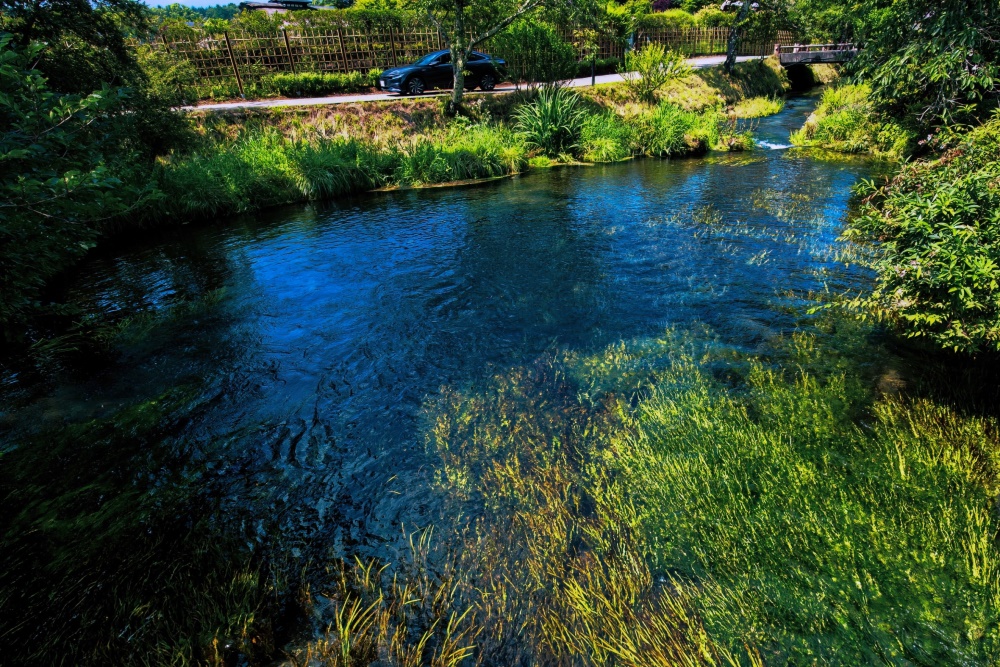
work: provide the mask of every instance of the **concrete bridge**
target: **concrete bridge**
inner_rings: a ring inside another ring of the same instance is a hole
[[[838,44],[802,44],[786,45],[776,44],[774,54],[779,60],[782,66],[801,64],[832,63],[843,63],[854,57],[858,52],[857,46],[850,43],[842,43]]]

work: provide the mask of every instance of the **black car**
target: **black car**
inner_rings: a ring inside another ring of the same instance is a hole
[[[426,89],[439,88],[451,88],[453,84],[453,69],[450,50],[443,50],[428,54],[412,64],[385,70],[379,78],[379,87],[383,90],[405,94],[422,94]],[[501,78],[500,72],[505,64],[504,60],[493,58],[486,54],[473,51],[468,56],[466,70],[465,87],[470,90],[478,87],[484,91],[492,90]]]

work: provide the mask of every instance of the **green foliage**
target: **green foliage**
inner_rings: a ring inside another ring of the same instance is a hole
[[[660,44],[651,43],[626,53],[621,72],[625,84],[639,100],[650,103],[655,101],[656,92],[672,81],[685,77],[691,72],[683,54],[669,49]]]
[[[910,163],[886,186],[872,192],[847,236],[877,242],[874,266],[877,276],[874,291],[854,303],[866,312],[896,323],[907,336],[926,339],[943,348],[972,353],[982,350],[1000,351],[1000,147],[1000,119],[995,119],[973,132],[956,148],[935,161]]]
[[[490,54],[505,59],[509,76],[513,81],[534,82],[553,82],[571,78],[575,75],[577,68],[577,53],[573,45],[564,41],[551,25],[542,22],[521,20],[514,23],[490,41]]]
[[[576,148],[584,122],[586,114],[580,103],[580,96],[568,89],[555,85],[541,87],[535,100],[518,108],[514,115],[516,129],[523,137],[528,146],[539,149],[546,155],[553,156],[569,153]]]
[[[374,87],[380,74],[380,70],[373,70],[364,75],[360,72],[338,73],[325,72],[321,73],[307,72],[293,74],[285,73],[269,75],[260,82],[253,85],[259,96],[276,95],[290,97],[303,97],[327,95],[336,93],[365,92]]]
[[[160,206],[144,213],[154,220],[178,219],[244,212],[295,201],[324,199],[386,186],[427,184],[504,175],[520,171],[525,165],[525,150],[515,133],[490,125],[467,125],[455,126],[440,138],[418,137],[407,143],[380,146],[351,137],[290,139],[274,128],[251,128],[234,141],[216,144],[203,154],[174,157],[157,169],[156,183],[165,196]]]
[[[590,162],[615,162],[632,156],[635,143],[635,128],[620,115],[612,111],[588,116],[582,128],[581,135],[581,148],[580,152],[583,159]]]
[[[825,89],[819,105],[802,128],[791,135],[792,144],[807,146],[818,146],[848,153],[872,153],[895,159],[901,159],[913,150],[915,138],[912,131],[904,128],[894,122],[883,122],[875,111],[870,87],[865,84],[847,84]]]
[[[168,106],[178,106],[195,102],[198,98],[198,79],[196,69],[192,63],[185,59],[176,58],[160,49],[148,45],[142,44],[135,47],[135,56],[137,64],[141,70],[145,80],[144,88],[150,96]]]
[[[46,48],[35,55],[38,59],[34,68],[47,78],[51,89],[65,93],[89,94],[105,85],[118,86],[135,84],[135,62],[126,44],[126,35],[145,32],[147,15],[145,5],[137,0],[99,0],[84,2],[77,0],[0,0],[0,32],[11,33],[12,43],[22,50],[35,42],[46,44]]]
[[[859,17],[856,5],[851,5],[840,0],[797,0],[789,5],[789,20],[804,40],[810,43],[834,43],[855,41]]]
[[[725,116],[715,109],[699,112],[687,111],[671,103],[664,102],[655,107],[644,109],[622,116],[612,111],[588,116],[581,133],[580,153],[584,160],[595,162],[612,162],[636,155],[646,155],[656,157],[676,157],[703,153],[709,149],[727,151],[749,150],[754,146],[750,132],[726,121]]]
[[[1000,86],[1000,42],[995,38],[1000,30],[1000,4],[992,0],[901,0],[888,4],[880,0],[865,0],[858,9],[860,20],[859,37],[865,46],[852,66],[863,80],[871,84],[875,108],[885,116],[895,118],[907,116],[923,131],[941,125],[983,118],[995,106]]]
[[[776,114],[783,110],[785,103],[784,98],[768,97],[755,97],[739,101],[734,107],[733,112],[736,117],[747,119],[758,118]]]
[[[25,319],[34,308],[47,279],[67,267],[67,262],[83,255],[97,240],[97,224],[121,213],[139,193],[124,187],[105,164],[103,151],[117,148],[113,124],[117,114],[121,114],[121,92],[107,89],[84,97],[51,92],[44,77],[29,65],[39,54],[40,46],[21,51],[12,48],[9,34],[0,37],[0,129],[0,254],[0,319],[6,340],[22,338]]]
[[[694,22],[700,27],[712,28],[719,27],[729,27],[733,24],[735,17],[734,13],[724,12],[713,6],[706,6],[699,10],[694,15]]]
[[[670,9],[665,11],[646,14],[639,19],[638,26],[641,28],[667,30],[678,30],[696,27],[696,22],[695,17],[689,12],[682,9]]]

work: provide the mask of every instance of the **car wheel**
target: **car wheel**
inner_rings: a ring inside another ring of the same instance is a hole
[[[479,85],[480,89],[486,91],[493,90],[496,86],[496,81],[495,77],[491,74],[484,74],[480,80]]]
[[[425,90],[425,82],[419,77],[412,77],[407,83],[405,89],[406,93],[412,95],[417,95],[422,94]]]

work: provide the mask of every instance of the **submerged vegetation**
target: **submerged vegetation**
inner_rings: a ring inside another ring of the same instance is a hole
[[[896,663],[989,664],[999,653],[1000,556],[992,542],[998,526],[991,509],[998,494],[996,421],[966,414],[933,397],[878,396],[845,370],[857,370],[857,360],[827,348],[829,333],[796,334],[763,359],[712,349],[670,332],[660,339],[615,346],[596,356],[566,354],[498,375],[486,390],[450,389],[428,409],[428,447],[442,461],[437,484],[459,506],[477,505],[481,514],[439,545],[446,553],[452,594],[448,631],[465,633],[477,664],[576,664],[581,655],[592,665],[666,665],[865,664],[881,658]],[[339,625],[301,652],[324,665],[361,665],[327,648],[362,641],[378,624],[354,631]],[[356,604],[346,597],[339,614]]]

